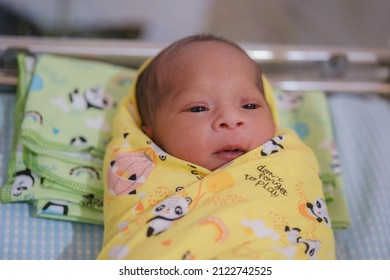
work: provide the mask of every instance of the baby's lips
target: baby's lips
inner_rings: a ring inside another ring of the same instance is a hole
[[[239,149],[234,149],[232,150],[222,150],[218,152],[215,153],[216,156],[221,159],[226,161],[230,161],[244,154],[245,152]]]

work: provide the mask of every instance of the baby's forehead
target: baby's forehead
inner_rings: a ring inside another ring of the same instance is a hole
[[[184,45],[173,47],[163,54],[163,56],[159,65],[164,68],[163,72],[168,72],[171,66],[174,69],[180,68],[184,70],[188,67],[190,68],[198,64],[205,63],[217,63],[216,57],[224,56],[226,60],[231,60],[235,59],[240,62],[236,64],[236,67],[252,67],[256,74],[260,74],[260,68],[248,55],[245,51],[238,46],[228,42],[213,40],[207,41],[197,41],[189,42]]]
[[[199,78],[198,74],[201,72],[204,73],[211,71],[211,73],[223,73],[225,69],[233,68],[242,73],[247,73],[247,78],[256,83],[262,92],[261,70],[257,64],[251,59],[245,51],[238,46],[222,41],[208,40],[210,41],[199,41],[189,42],[185,44],[171,47],[160,57],[154,71],[156,78],[157,84],[155,84],[161,93],[166,92],[162,96],[169,92],[174,88],[186,85],[188,81]]]
[[[189,42],[182,46],[178,46],[177,49],[173,48],[172,47],[172,51],[167,53],[172,58],[183,58],[187,57],[192,58],[202,56],[212,56],[216,54],[225,53],[235,53],[240,55],[244,58],[253,62],[246,53],[245,51],[234,45],[223,41],[210,40],[208,41],[197,41]]]

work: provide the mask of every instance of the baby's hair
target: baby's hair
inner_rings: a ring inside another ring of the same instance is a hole
[[[211,41],[224,43],[240,51],[250,60],[255,64],[255,63],[241,47],[234,43],[223,38],[207,34],[195,35],[184,38],[173,43],[164,49],[155,57],[151,61],[138,77],[136,87],[136,96],[138,108],[142,121],[142,125],[153,125],[153,118],[157,106],[159,102],[163,97],[161,90],[165,76],[167,75],[166,71],[162,71],[172,58],[188,45],[198,42],[211,42]],[[259,87],[261,92],[263,93],[263,87],[261,79],[259,75]],[[261,69],[256,65],[258,69],[261,75]],[[159,73],[164,72],[163,75]]]

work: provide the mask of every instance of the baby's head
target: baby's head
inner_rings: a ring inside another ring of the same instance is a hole
[[[264,95],[260,69],[252,59],[237,45],[226,40],[206,35],[198,35],[185,38],[172,44],[157,55],[139,76],[136,87],[136,96],[138,107],[142,120],[142,129],[157,145],[169,154],[212,170],[263,144],[274,136],[275,127],[271,112]]]

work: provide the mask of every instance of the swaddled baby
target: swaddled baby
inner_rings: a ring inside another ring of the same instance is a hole
[[[270,88],[257,65],[238,45],[220,38],[205,35],[187,37],[172,44],[142,66],[131,93],[121,104],[115,120],[112,140],[108,146],[105,157],[105,198],[104,202],[105,228],[104,244],[98,258],[103,259],[335,259],[333,234],[322,191],[322,187],[316,160],[311,150],[290,130],[278,130],[277,113]]]

